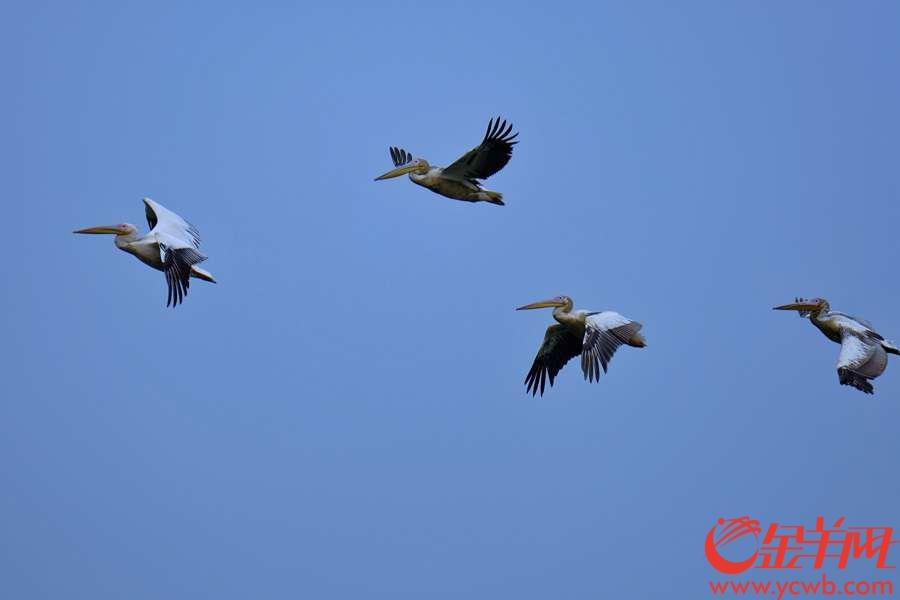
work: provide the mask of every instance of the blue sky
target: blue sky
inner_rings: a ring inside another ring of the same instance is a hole
[[[897,225],[900,8],[892,3],[806,2],[781,3],[668,2],[543,4],[501,3],[29,3],[9,8],[5,55],[12,59],[2,106],[12,118],[0,156],[8,168],[3,360],[7,393],[0,405],[0,593],[8,598],[698,598],[716,575],[703,558],[702,540],[716,518],[748,514],[766,522],[813,523],[817,515],[899,527],[900,365],[891,364],[870,397],[838,385],[834,365],[838,350],[805,321],[769,309],[798,295],[828,297],[835,308],[866,317],[887,337],[900,340]],[[525,395],[523,380],[551,317],[549,311],[513,312],[514,306],[559,294],[570,294],[581,308],[617,310],[643,323],[649,347],[620,350],[600,384],[588,385],[571,363],[543,399]],[[183,306],[166,310],[164,278],[115,249],[110,238],[73,236],[74,228],[124,221],[143,227],[144,194],[197,224],[218,286],[195,282]],[[507,207],[449,201],[402,180],[371,181],[391,166],[387,147],[396,144],[443,166],[479,141],[489,116],[510,118],[522,135],[510,165],[487,183],[505,195]],[[847,572],[859,578],[878,575],[861,561]]]

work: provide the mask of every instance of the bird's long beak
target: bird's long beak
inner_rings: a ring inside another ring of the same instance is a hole
[[[105,226],[100,226],[90,227],[76,230],[72,233],[85,234],[113,234],[118,235],[124,232],[120,225],[107,225]]]
[[[420,167],[417,165],[405,165],[407,166],[400,167],[387,172],[380,176],[375,178],[375,181],[388,179],[400,176],[414,171]]]
[[[774,307],[773,310],[786,310],[809,311],[815,311],[819,306],[819,304],[815,302],[805,301],[797,301],[795,302]]]
[[[551,299],[550,300],[546,300],[532,303],[521,306],[515,309],[518,310],[522,310],[543,308],[552,307],[560,307],[565,304],[559,300]]]

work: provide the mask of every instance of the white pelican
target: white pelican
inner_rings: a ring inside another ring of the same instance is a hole
[[[208,258],[199,252],[200,239],[197,229],[177,214],[148,198],[144,198],[145,211],[150,230],[146,235],[138,235],[137,227],[128,223],[114,225],[90,227],[73,231],[82,234],[114,234],[116,247],[135,256],[142,262],[165,273],[168,290],[167,306],[176,306],[187,294],[190,276],[210,282],[216,283],[213,275],[195,266]]]
[[[840,384],[852,386],[868,394],[874,394],[874,386],[868,381],[881,375],[887,367],[887,353],[900,354],[900,349],[877,333],[869,322],[837,311],[831,311],[828,302],[822,298],[804,299],[796,297],[795,302],[774,307],[775,310],[798,310],[800,316],[809,319],[829,340],[842,344],[836,366]]]
[[[543,342],[525,379],[526,391],[536,395],[539,390],[543,396],[546,378],[552,387],[556,375],[571,358],[581,355],[581,366],[585,379],[590,381],[599,380],[601,367],[605,373],[613,355],[621,344],[642,348],[646,346],[646,341],[639,331],[643,326],[613,311],[593,312],[582,310],[572,312],[573,302],[569,296],[558,296],[552,299],[529,304],[516,308],[520,310],[554,307],[553,316],[558,323],[547,327]]]
[[[408,174],[411,181],[448,198],[472,202],[484,201],[498,205],[504,205],[502,194],[482,188],[479,179],[486,179],[498,172],[509,162],[518,133],[510,135],[513,125],[499,118],[490,120],[483,140],[480,145],[469,151],[449,166],[444,168],[432,166],[423,158],[415,158],[405,150],[395,147],[390,147],[391,157],[396,168],[376,178],[376,181]]]

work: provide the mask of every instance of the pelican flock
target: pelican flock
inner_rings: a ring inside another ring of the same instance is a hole
[[[865,320],[843,313],[831,310],[828,302],[823,298],[804,299],[796,297],[795,302],[774,307],[775,310],[797,310],[801,317],[809,319],[828,339],[841,345],[836,367],[840,384],[851,386],[868,394],[874,394],[874,386],[869,382],[882,374],[887,366],[887,354],[900,354],[900,349],[874,330],[873,326]]]
[[[639,348],[646,347],[646,341],[640,333],[641,324],[612,311],[593,312],[584,310],[573,311],[574,302],[569,296],[558,296],[551,299],[520,306],[515,310],[523,310],[554,307],[553,316],[558,323],[548,326],[543,342],[525,379],[526,392],[544,394],[546,380],[552,386],[558,373],[569,360],[580,355],[582,371],[585,379],[591,382],[599,381],[601,368],[606,374],[608,365],[617,349],[623,344]]]
[[[145,211],[150,231],[143,235],[138,235],[137,227],[129,223],[90,227],[73,231],[80,234],[115,234],[115,244],[117,248],[133,255],[142,262],[153,268],[164,272],[168,288],[167,306],[177,306],[187,294],[191,277],[215,283],[213,275],[195,266],[208,258],[199,252],[200,237],[196,228],[181,217],[149,198],[144,198]]]
[[[511,134],[513,126],[499,118],[490,120],[484,137],[481,143],[445,168],[432,166],[423,158],[416,158],[405,150],[395,147],[390,147],[390,155],[396,168],[376,178],[376,181],[392,178],[408,174],[411,181],[448,198],[471,202],[483,201],[498,205],[504,205],[502,193],[484,189],[478,180],[486,179],[498,172],[509,162],[518,133]]]
[[[582,373],[588,382],[599,381],[601,372],[605,373],[614,354],[621,345],[644,348],[647,342],[640,332],[642,325],[616,312],[576,310],[570,296],[558,296],[551,299],[520,306],[516,310],[552,308],[556,323],[547,328],[541,345],[525,378],[526,393],[544,395],[548,380],[551,388],[559,372],[573,357],[580,356]],[[128,223],[91,227],[75,230],[79,234],[112,234],[117,248],[133,255],[143,263],[164,273],[168,290],[166,306],[178,306],[188,293],[191,278],[217,283],[212,274],[196,266],[208,258],[199,252],[200,238],[197,229],[177,214],[149,198],[144,198],[145,213],[150,230],[141,236],[136,227]],[[390,152],[395,168],[378,177],[376,181],[407,174],[414,183],[446,197],[471,202],[487,202],[504,206],[502,194],[483,188],[480,181],[497,173],[510,161],[517,136],[511,123],[498,117],[490,119],[482,142],[446,168],[431,166],[425,159],[414,157],[404,149],[391,147]],[[869,394],[875,393],[871,381],[886,371],[888,354],[900,354],[900,347],[885,339],[867,321],[830,309],[829,303],[823,298],[804,299],[796,297],[795,302],[773,307],[777,310],[794,310],[809,320],[829,339],[842,345],[837,362],[838,382]]]

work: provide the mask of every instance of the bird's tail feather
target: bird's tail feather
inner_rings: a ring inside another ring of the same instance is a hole
[[[212,275],[212,274],[194,265],[191,268],[191,276],[197,278],[213,283],[218,283]]]
[[[487,190],[482,191],[483,196],[484,194],[483,200],[493,204],[500,205],[502,206],[506,204],[503,201],[503,196],[501,193]]]
[[[882,341],[882,345],[885,351],[889,353],[894,354],[900,355],[900,347],[891,342],[887,340]]]

